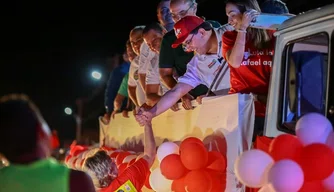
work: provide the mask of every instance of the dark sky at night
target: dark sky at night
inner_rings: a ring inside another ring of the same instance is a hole
[[[79,97],[88,96],[103,82],[95,82],[90,75],[91,70],[96,69],[100,70],[106,78],[108,74],[105,63],[106,57],[114,52],[122,52],[125,42],[132,27],[156,21],[156,7],[158,0],[137,1],[133,0],[91,1],[21,1],[9,1],[2,5],[1,40],[1,48],[0,92],[1,96],[8,93],[18,92],[28,94],[37,104],[40,108],[51,128],[58,129],[62,137],[69,137],[74,134],[74,120],[64,114],[64,108],[68,106],[75,107],[75,99]],[[211,20],[217,20],[223,24],[226,20],[224,0],[198,0],[198,15]],[[291,0],[286,2],[292,13],[297,13],[328,4],[333,0]],[[98,103],[95,109],[103,109],[103,93],[101,92]],[[97,119],[95,119],[96,129],[98,126]],[[73,130],[70,135],[67,130]]]

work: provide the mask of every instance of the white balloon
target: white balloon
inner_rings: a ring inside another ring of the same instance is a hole
[[[137,155],[129,155],[124,158],[122,163],[128,163],[132,160],[137,158]]]
[[[300,118],[297,122],[296,127],[296,134],[299,139],[304,145],[308,145],[314,143],[321,143],[325,144],[329,134],[331,133],[333,129],[331,124],[329,120],[324,116],[318,113],[308,113]]]
[[[303,186],[304,180],[304,174],[302,169],[295,161],[287,159],[286,159],[275,162],[271,169],[269,171],[268,175],[268,179],[269,183],[271,183],[274,189],[279,192],[298,192],[301,188]]]
[[[271,183],[267,184],[261,188],[258,192],[276,192],[271,184],[269,184]]]
[[[166,179],[161,173],[161,172],[160,168],[156,168],[156,169],[152,171],[150,177],[149,176],[149,181],[150,185],[154,191],[159,192],[170,192],[171,190],[171,186],[173,181],[171,180]]]
[[[322,181],[323,185],[325,188],[326,189],[330,191],[334,191],[334,171],[329,177],[324,180],[323,179],[323,183]]]
[[[326,143],[334,152],[334,132],[331,132],[328,137]]]
[[[269,170],[273,164],[274,162],[273,158],[262,150],[252,149],[253,150],[246,151],[241,154],[237,159],[234,165],[234,170],[236,175],[240,182],[249,187],[258,188],[262,187],[263,186],[267,183],[267,175]]]
[[[162,143],[159,147],[157,151],[157,157],[159,161],[160,162],[161,162],[163,158],[171,154],[179,154],[179,146],[176,144],[172,142],[166,142]]]

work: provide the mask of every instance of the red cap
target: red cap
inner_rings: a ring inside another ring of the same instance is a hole
[[[202,18],[195,16],[185,16],[174,25],[174,30],[177,38],[172,45],[172,48],[175,48],[179,46],[188,36],[191,32],[203,23],[205,22]]]

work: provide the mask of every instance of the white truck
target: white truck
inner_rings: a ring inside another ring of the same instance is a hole
[[[296,121],[301,115],[311,112],[317,112],[323,114],[333,123],[334,111],[334,13],[334,4],[332,4],[300,14],[286,20],[279,26],[275,35],[277,39],[273,64],[273,70],[270,85],[267,107],[264,135],[270,137],[275,137],[283,133],[289,133],[294,134]]]

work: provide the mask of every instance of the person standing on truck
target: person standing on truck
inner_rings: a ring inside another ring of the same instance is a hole
[[[228,61],[230,69],[230,79],[231,85],[230,94],[236,93],[253,94],[255,98],[255,119],[253,141],[259,133],[260,135],[263,131],[266,108],[266,104],[272,67],[274,53],[275,39],[273,36],[273,32],[263,29],[250,28],[249,25],[259,14],[261,10],[256,0],[226,0],[226,13],[228,17],[228,21],[236,30],[224,33],[223,38],[223,56]]]
[[[173,71],[175,71],[178,77],[182,76],[186,73],[187,65],[194,56],[194,52],[189,50],[185,51],[183,46],[179,46],[175,48],[172,48],[172,45],[177,38],[174,29],[166,33],[163,38],[161,45],[159,59],[159,70],[160,76],[163,82],[169,89],[173,89],[176,85],[177,81],[174,77]],[[175,23],[181,19],[186,16],[196,16],[198,4],[197,4],[196,0],[170,0],[170,10],[172,18]],[[202,84],[192,89],[186,94],[181,97],[182,105],[184,109],[189,110],[193,109],[191,102],[194,99],[207,93],[208,87]],[[208,20],[214,28],[218,28],[222,25],[216,21]],[[176,110],[179,109],[177,104],[171,109]]]
[[[0,169],[0,191],[11,192],[64,192],[94,192],[95,190],[91,179],[85,172],[72,170],[61,164],[51,157],[51,131],[36,106],[24,95],[11,94],[0,98],[0,151],[11,164]]]

